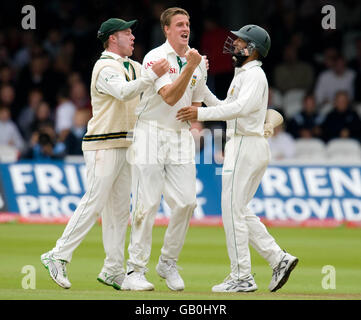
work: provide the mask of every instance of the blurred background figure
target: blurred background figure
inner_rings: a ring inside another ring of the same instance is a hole
[[[91,112],[87,109],[79,109],[75,111],[72,125],[69,133],[66,137],[64,143],[65,145],[66,155],[83,155],[82,148],[82,143],[83,137],[87,130],[87,124],[91,116]]]
[[[29,91],[27,104],[21,109],[19,117],[17,119],[17,123],[20,129],[25,140],[29,142],[32,132],[32,124],[35,120],[36,114],[38,107],[43,100],[44,96],[41,90],[37,88],[33,88],[30,92]]]
[[[6,64],[0,67],[0,86],[7,85],[15,86],[15,74],[14,70],[10,67],[11,66]]]
[[[54,128],[54,123],[51,116],[51,112],[50,108],[49,103],[45,101],[41,101],[39,105],[37,106],[34,119],[31,124],[30,127],[31,131],[31,135],[32,135],[39,132],[45,128]]]
[[[351,69],[355,70],[356,74],[354,89],[355,87],[355,101],[361,102],[361,34],[357,39],[355,43],[356,51],[356,56],[351,60],[349,65]]]
[[[54,28],[49,30],[46,38],[43,44],[44,49],[48,52],[52,60],[55,60],[61,48],[62,40],[62,35],[60,31],[60,30]]]
[[[347,91],[338,91],[334,99],[334,108],[326,116],[324,121],[321,126],[322,130],[322,135],[323,139],[327,142],[332,139],[337,138],[352,138],[361,141],[361,122],[360,118],[356,112],[352,108],[350,104],[349,96]]]
[[[75,104],[70,100],[69,91],[68,87],[65,86],[58,91],[57,98],[57,105],[55,111],[55,131],[62,141],[64,141],[70,130],[73,124],[73,120],[76,109]]]
[[[16,99],[15,92],[15,88],[8,84],[4,84],[0,89],[0,104],[3,106],[7,107],[10,111],[12,120],[15,121],[18,115],[19,111],[18,105],[15,102],[15,97]]]
[[[16,125],[11,119],[11,113],[9,107],[0,105],[0,154],[2,151],[2,147],[7,146],[11,146],[15,147],[19,156],[25,151],[26,146],[24,141]]]
[[[355,71],[347,68],[345,59],[340,55],[335,59],[334,65],[328,69],[320,73],[317,79],[315,90],[316,103],[319,105],[322,105],[328,102],[332,103],[334,99],[337,92],[341,90],[346,91],[349,97],[353,100],[354,94],[354,89]]]
[[[89,110],[91,110],[91,106],[89,94],[89,90],[85,86],[84,82],[80,81],[73,81],[75,82],[71,85],[70,92],[70,96],[71,100],[77,109],[80,109],[85,108]]]
[[[276,66],[274,74],[274,86],[278,89],[283,93],[289,90],[294,89],[302,89],[306,91],[310,90],[312,88],[314,79],[314,74],[312,66],[309,63],[298,60],[297,48],[293,45],[288,44],[285,48],[283,55],[283,62],[277,66]]]
[[[56,144],[53,138],[53,135],[48,134],[49,130],[43,130],[36,133],[33,137],[33,143],[31,147],[28,151],[24,158],[32,159],[38,161],[45,160],[58,159],[62,159],[64,156],[64,149],[62,145]]]
[[[299,113],[295,114],[293,118],[289,122],[287,126],[287,131],[292,134],[294,138],[321,138],[321,131],[320,127],[325,117],[317,111],[315,99],[313,94],[307,94],[303,100],[303,104],[302,109]]]

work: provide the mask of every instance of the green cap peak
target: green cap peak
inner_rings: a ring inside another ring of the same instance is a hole
[[[109,36],[114,33],[118,31],[121,31],[130,28],[135,28],[137,24],[137,20],[132,20],[128,22],[124,20],[117,18],[110,18],[101,24],[100,28],[98,31],[97,36],[103,43],[108,40]]]

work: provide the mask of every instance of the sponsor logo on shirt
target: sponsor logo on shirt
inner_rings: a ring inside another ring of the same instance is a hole
[[[175,67],[170,66],[169,71],[170,74],[176,74],[178,73],[178,69]],[[147,62],[145,66],[145,69],[148,69],[149,67],[153,67],[151,66],[156,62],[154,61],[149,61],[151,62]]]
[[[156,61],[151,61],[147,63],[146,62],[145,69],[147,69],[152,66],[155,62]]]

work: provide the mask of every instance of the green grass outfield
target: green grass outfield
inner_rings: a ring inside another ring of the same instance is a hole
[[[102,245],[100,225],[96,224],[83,242],[74,253],[72,262],[68,266],[69,279],[72,283],[72,288],[68,290],[61,289],[53,282],[40,261],[40,254],[52,248],[64,229],[65,225],[30,225],[11,223],[0,225],[0,300],[19,299],[86,299],[99,300],[104,299],[159,300],[187,300],[210,299],[215,300],[230,299],[313,299],[361,299],[361,230],[341,227],[332,229],[306,228],[269,228],[270,233],[274,236],[281,247],[298,256],[300,261],[286,285],[276,293],[269,293],[268,286],[272,271],[265,261],[252,249],[252,268],[259,290],[253,293],[220,294],[211,292],[211,287],[224,279],[229,274],[229,262],[226,249],[224,232],[222,227],[190,227],[178,264],[182,267],[181,272],[187,288],[182,292],[171,292],[166,286],[165,281],[156,274],[155,269],[163,239],[165,227],[154,227],[152,253],[147,277],[155,286],[155,292],[127,292],[117,291],[96,281],[97,276],[103,264],[104,254]],[[321,284],[324,276],[321,269],[326,265],[332,265],[336,270],[336,289],[323,289]],[[36,289],[22,289],[22,280],[25,275],[21,271],[25,265],[35,266],[36,276]]]

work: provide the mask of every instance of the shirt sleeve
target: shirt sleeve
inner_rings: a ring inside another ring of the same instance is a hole
[[[248,72],[242,81],[242,84],[239,91],[237,99],[235,101],[218,106],[214,106],[206,108],[200,108],[198,111],[198,121],[208,121],[229,120],[234,119],[240,117],[244,117],[253,112],[258,110],[261,107],[262,97],[266,92],[266,83],[262,80],[257,72]]]
[[[204,60],[203,58],[199,66],[199,67],[201,71],[201,79],[199,79],[199,82],[195,89],[193,93],[192,100],[192,102],[195,102],[200,103],[204,101],[205,92],[206,90],[207,72]],[[192,78],[191,81],[193,80]]]
[[[104,67],[100,72],[96,84],[96,88],[99,92],[103,93],[108,94],[122,101],[127,101],[139,95],[149,86],[154,83],[154,77],[155,73],[145,72],[141,72],[141,77],[135,80],[129,81],[126,80],[124,74],[118,73],[120,72],[111,67]]]
[[[205,86],[205,89],[204,98],[203,102],[208,106],[220,105],[220,104],[224,103],[224,102],[220,100],[212,93],[208,87],[209,86]]]
[[[163,55],[163,56],[159,53],[153,51],[149,54],[146,55],[143,61],[142,73],[151,70],[152,65],[157,61],[163,58],[167,58]],[[172,81],[168,72],[162,76],[158,78],[154,81],[154,88],[157,93],[161,88],[165,86],[165,85],[172,84]]]

